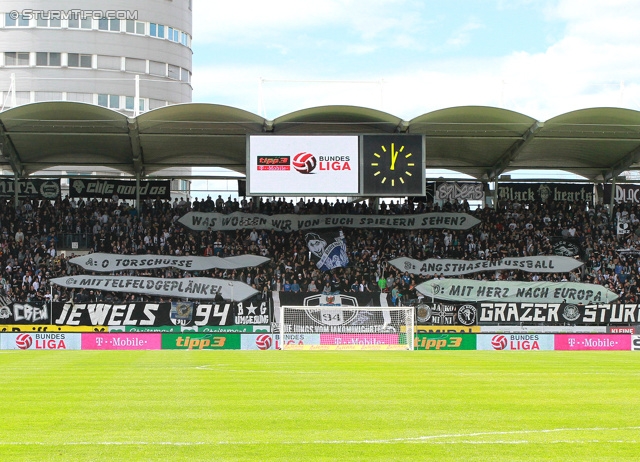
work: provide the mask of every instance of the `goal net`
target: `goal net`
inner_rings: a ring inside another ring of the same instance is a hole
[[[414,307],[365,307],[343,306],[281,306],[280,311],[280,334],[282,339],[291,339],[287,341],[280,341],[281,349],[300,349],[349,350],[353,349],[382,350],[414,350]]]

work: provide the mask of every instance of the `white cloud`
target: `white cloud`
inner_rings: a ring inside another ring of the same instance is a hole
[[[452,46],[456,48],[462,47],[470,42],[472,36],[472,32],[476,30],[481,29],[483,26],[479,20],[472,19],[461,27],[454,31],[454,34],[448,39],[446,43],[448,46]]]

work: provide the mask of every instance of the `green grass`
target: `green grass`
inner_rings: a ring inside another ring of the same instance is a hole
[[[512,461],[521,460],[639,460],[640,435],[640,356],[632,352],[429,352],[179,351],[105,352],[83,351],[0,351],[0,460],[75,461],[106,460],[284,460],[288,461],[337,460],[387,461],[398,460]]]

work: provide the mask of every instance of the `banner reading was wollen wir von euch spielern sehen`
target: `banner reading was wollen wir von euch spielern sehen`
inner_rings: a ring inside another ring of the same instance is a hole
[[[237,212],[230,214],[195,212],[189,212],[179,219],[180,223],[195,231],[220,231],[250,229],[259,229],[289,232],[301,230],[313,230],[325,228],[376,228],[409,230],[416,229],[451,229],[464,230],[469,229],[479,224],[480,220],[466,213],[451,213],[447,212],[404,215],[352,215],[348,214],[312,215],[282,214],[272,215],[256,214]]]

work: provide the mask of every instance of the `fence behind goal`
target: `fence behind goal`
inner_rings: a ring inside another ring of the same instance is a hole
[[[281,342],[281,349],[338,349],[342,350],[357,349],[380,350],[384,349],[413,350],[414,324],[414,307],[363,307],[341,306],[282,306],[280,310],[280,331],[282,338],[292,334],[313,334],[314,341],[300,345]]]

